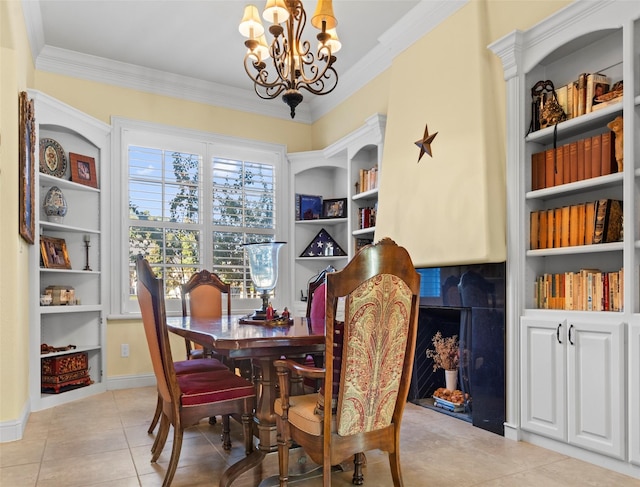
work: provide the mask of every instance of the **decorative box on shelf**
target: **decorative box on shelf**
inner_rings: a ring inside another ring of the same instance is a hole
[[[45,290],[45,295],[49,295],[52,296],[52,300],[51,305],[70,305],[75,303],[75,291],[73,287],[69,286],[51,285],[53,286],[48,286]]]
[[[69,389],[89,385],[92,383],[89,375],[88,358],[87,352],[77,352],[72,354],[49,357],[45,357],[41,359],[41,392],[46,393],[59,393]]]

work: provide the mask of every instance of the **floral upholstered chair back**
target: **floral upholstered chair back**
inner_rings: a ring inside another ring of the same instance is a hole
[[[405,283],[394,275],[382,274],[365,281],[346,300],[341,381],[337,418],[338,434],[343,436],[385,428],[391,423],[399,391],[406,351],[412,302],[412,293]]]
[[[342,436],[364,433],[385,428],[394,422],[398,422],[408,391],[415,347],[415,330],[417,318],[417,307],[416,278],[419,286],[419,276],[414,269],[400,269],[404,264],[391,261],[381,267],[377,261],[371,268],[371,276],[365,279],[348,279],[343,273],[339,278],[328,277],[327,314],[332,313],[341,308],[337,304],[341,296],[345,296],[344,305],[344,316],[333,316],[331,321],[339,323],[344,319],[342,348],[333,345],[333,352],[342,354],[342,361],[336,361],[341,369],[337,409],[337,433]],[[367,255],[356,255],[350,265],[366,267]],[[377,252],[387,244],[384,240],[375,248],[370,248],[368,252]],[[331,279],[341,279],[341,285],[335,286]],[[393,242],[393,251],[397,252],[398,247]],[[375,262],[380,256],[371,254]],[[412,264],[407,255],[408,266]],[[364,260],[356,265],[359,258]],[[357,273],[362,276],[362,268]]]

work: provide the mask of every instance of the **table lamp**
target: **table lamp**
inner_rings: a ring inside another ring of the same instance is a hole
[[[249,263],[251,278],[256,289],[261,292],[262,306],[261,310],[255,310],[252,320],[265,320],[269,303],[270,291],[276,287],[278,276],[278,259],[279,251],[286,242],[262,242],[260,243],[252,243],[242,244],[246,247]]]

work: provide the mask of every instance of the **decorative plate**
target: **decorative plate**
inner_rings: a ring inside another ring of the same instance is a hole
[[[58,142],[50,138],[44,138],[40,140],[40,155],[39,168],[40,172],[57,177],[62,178],[65,174],[67,163],[66,157],[64,151]]]

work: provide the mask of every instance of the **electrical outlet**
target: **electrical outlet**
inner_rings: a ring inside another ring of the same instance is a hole
[[[121,344],[121,357],[125,358],[129,357],[129,344]]]

